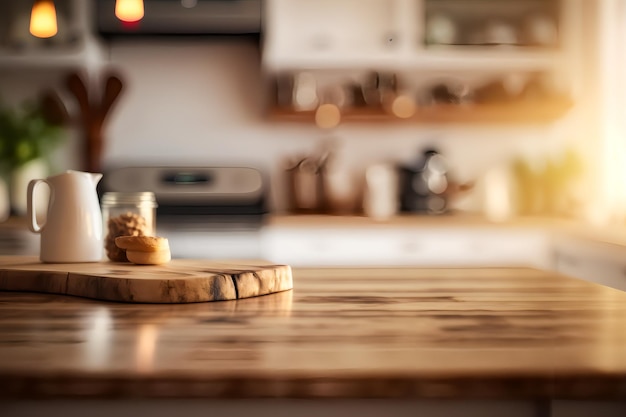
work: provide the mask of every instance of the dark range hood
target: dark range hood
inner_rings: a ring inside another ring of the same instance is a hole
[[[126,23],[119,20],[115,15],[115,0],[97,0],[95,12],[96,26],[99,34],[106,37],[176,35],[259,35],[261,28],[262,0],[144,0],[144,17],[137,23]]]

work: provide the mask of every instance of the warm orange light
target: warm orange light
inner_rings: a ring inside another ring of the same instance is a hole
[[[415,114],[416,110],[416,106],[414,101],[410,97],[401,95],[394,99],[391,105],[391,110],[394,115],[399,118],[405,119],[410,118]]]
[[[144,7],[143,0],[116,0],[115,14],[119,20],[126,22],[134,22],[138,21],[142,19],[144,15]]]
[[[325,129],[329,129],[338,126],[341,120],[341,111],[336,105],[329,103],[323,104],[318,107],[315,113],[315,121],[318,127]]]
[[[30,25],[30,33],[34,36],[41,38],[48,38],[57,34],[57,22],[55,6],[52,0],[36,0],[34,3],[31,14]]]

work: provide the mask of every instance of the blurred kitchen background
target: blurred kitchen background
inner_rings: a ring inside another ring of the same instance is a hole
[[[626,5],[620,0],[125,0],[60,0],[37,2],[11,0],[0,3],[0,105],[6,120],[22,121],[55,142],[31,141],[43,156],[11,144],[21,141],[6,124],[0,140],[4,183],[0,191],[5,216],[23,216],[25,200],[17,193],[29,179],[68,169],[100,170],[116,180],[111,189],[141,175],[170,178],[175,184],[207,186],[206,205],[212,205],[211,178],[231,173],[205,170],[216,167],[257,169],[262,182],[252,200],[234,199],[254,206],[250,214],[268,213],[273,216],[316,214],[333,215],[333,222],[363,217],[392,224],[400,216],[435,218],[468,215],[500,222],[530,216],[604,226],[624,223],[626,208],[626,102]],[[57,34],[32,35],[33,6],[55,6]],[[124,16],[125,3],[138,3],[144,14]],[[30,104],[30,122],[43,115],[42,126],[19,119]],[[114,177],[127,167],[151,169]],[[237,204],[229,201],[223,214]],[[152,186],[159,200],[160,185]]]

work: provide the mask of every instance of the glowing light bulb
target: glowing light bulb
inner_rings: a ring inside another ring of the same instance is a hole
[[[57,34],[57,21],[55,5],[52,0],[38,0],[34,2],[31,14],[30,25],[29,31],[32,35],[41,38],[49,38]]]
[[[136,22],[142,19],[144,15],[144,7],[143,0],[116,0],[115,13],[116,17],[122,21],[127,22]]]

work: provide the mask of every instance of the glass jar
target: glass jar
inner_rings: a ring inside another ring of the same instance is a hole
[[[113,261],[122,262],[127,261],[126,254],[124,250],[118,248],[115,244],[115,238],[121,236],[156,236],[156,211],[157,205],[155,196],[153,192],[106,192],[102,198],[101,204],[104,232],[103,230],[105,251],[108,258]]]

